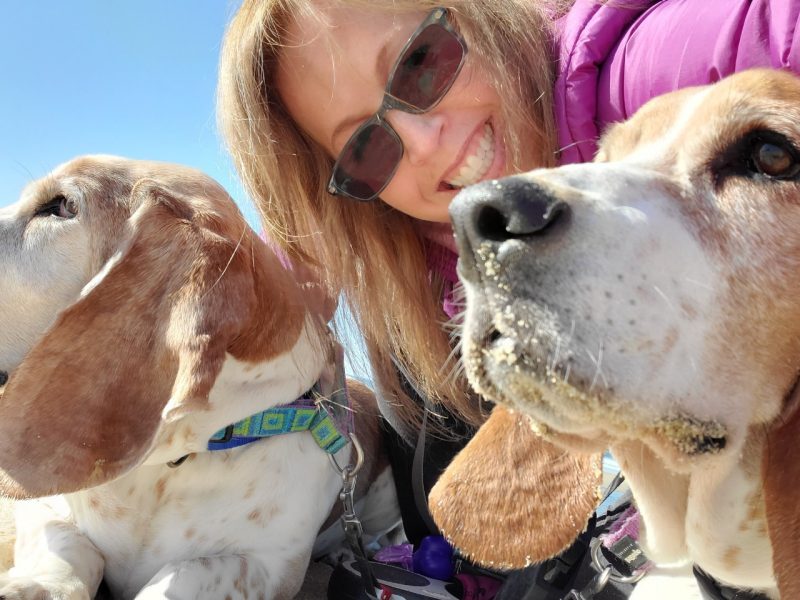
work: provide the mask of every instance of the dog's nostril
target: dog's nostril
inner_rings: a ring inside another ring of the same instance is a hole
[[[8,380],[8,376],[7,372],[1,371],[0,372],[0,386],[2,386],[6,384]]]
[[[502,241],[509,238],[509,233],[507,229],[508,223],[504,214],[492,205],[485,205],[480,208],[476,222],[476,227],[479,234],[482,238],[493,241]]]
[[[497,242],[534,235],[543,234],[561,218],[569,213],[569,206],[562,202],[556,201],[545,205],[535,202],[513,205],[507,213],[489,204],[480,207],[475,223],[476,230],[481,239]]]

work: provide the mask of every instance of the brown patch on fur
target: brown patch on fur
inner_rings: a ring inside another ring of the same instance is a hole
[[[247,600],[249,593],[247,587],[248,565],[246,558],[240,558],[240,570],[239,574],[233,583],[235,589]]]
[[[196,533],[196,532],[195,528],[188,528],[183,536],[187,539],[189,539],[193,538]]]
[[[733,571],[739,567],[740,562],[741,548],[736,546],[729,546],[725,551],[722,558],[724,566],[728,569]]]
[[[746,519],[750,521],[762,520],[765,518],[764,507],[760,491],[755,492],[750,495],[747,500],[747,510]]]
[[[306,315],[299,289],[264,243],[251,231],[232,201],[216,183],[196,171],[151,163],[81,158],[64,171],[90,179],[97,196],[90,207],[103,202],[102,216],[114,238],[98,243],[105,253],[97,258],[98,269],[115,253],[121,256],[93,290],[63,311],[49,331],[30,352],[6,385],[0,407],[0,492],[13,497],[34,497],[74,491],[109,481],[137,465],[148,450],[161,422],[162,411],[169,400],[168,420],[206,407],[210,391],[228,351],[239,360],[256,363],[284,353],[295,344]],[[68,389],[60,384],[63,371],[72,373]],[[92,220],[100,241],[108,231],[99,231],[101,219]],[[121,194],[126,200],[108,201],[112,194]]]
[[[555,555],[570,545],[583,530],[598,500],[598,491],[602,473],[599,456],[579,456],[564,451],[535,435],[527,418],[497,405],[487,421],[469,443],[456,457],[435,485],[429,497],[431,513],[444,534],[463,554],[484,565],[504,569],[523,567]]]
[[[243,497],[245,499],[252,497],[255,492],[255,485],[252,481],[248,486]]]
[[[262,515],[261,516],[261,512],[259,509],[255,509],[248,514],[247,518],[252,521],[256,521],[260,519]]]
[[[677,327],[671,327],[666,334],[662,346],[662,351],[665,355],[669,353],[674,347],[679,337],[679,333]]]
[[[155,486],[156,501],[159,502],[161,501],[164,495],[166,484],[166,477],[161,477],[163,478],[158,479]]]
[[[680,304],[681,310],[686,317],[690,320],[695,320],[698,316],[698,312],[697,308],[687,302],[683,301]]]

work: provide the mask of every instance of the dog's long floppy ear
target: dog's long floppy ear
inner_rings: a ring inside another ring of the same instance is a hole
[[[521,568],[556,555],[569,546],[584,529],[598,501],[601,473],[600,456],[574,456],[552,445],[534,433],[528,419],[497,405],[491,415],[468,444],[456,457],[440,478],[429,496],[429,505],[434,519],[447,539],[467,557],[486,566],[503,569]]]
[[[274,293],[262,282],[265,256],[252,246],[258,242],[239,216],[236,234],[221,232],[223,219],[205,200],[195,202],[179,193],[149,183],[137,186],[140,204],[130,219],[118,250],[78,301],[66,308],[11,376],[0,402],[0,494],[16,497],[34,497],[78,490],[111,480],[140,463],[148,451],[161,422],[207,406],[208,395],[228,351],[253,361],[251,353],[269,353],[269,348],[259,348],[251,330],[269,331],[269,311],[263,306],[264,298]],[[282,315],[285,331],[300,328],[289,315]]]
[[[773,554],[773,568],[780,592],[781,598],[800,598],[800,454],[800,411],[798,407],[800,390],[796,389],[789,403],[788,415],[774,424],[768,433],[766,447],[763,457],[762,474],[767,523]]]

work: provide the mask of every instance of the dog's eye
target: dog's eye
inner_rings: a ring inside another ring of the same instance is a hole
[[[773,178],[784,179],[793,177],[800,172],[800,163],[797,162],[792,152],[782,144],[765,141],[757,141],[754,146],[751,157],[753,165],[758,172],[766,176]]]
[[[77,215],[78,209],[77,203],[73,200],[69,199],[62,195],[58,195],[39,207],[35,212],[35,216],[44,216],[42,217],[53,216],[66,219],[74,218]]]

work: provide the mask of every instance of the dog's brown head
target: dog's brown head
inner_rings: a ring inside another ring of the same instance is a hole
[[[243,362],[261,362],[289,350],[297,339],[306,315],[297,289],[276,258],[246,224],[233,202],[217,183],[197,171],[174,165],[96,156],[73,160],[25,189],[19,202],[0,211],[0,323],[0,371],[11,374],[0,401],[0,493],[21,498],[78,490],[113,479],[138,464],[149,450],[160,424],[206,408],[209,392],[228,354]]]
[[[527,416],[551,442],[571,449],[642,444],[670,473],[688,480],[705,470],[728,473],[755,446],[752,436],[782,423],[782,434],[769,439],[797,439],[800,428],[787,409],[800,367],[800,79],[783,72],[753,71],[736,75],[713,86],[685,90],[651,101],[629,122],[615,126],[605,135],[596,163],[538,171],[469,188],[456,198],[450,208],[460,249],[460,273],[468,293],[463,355],[471,383],[486,396]],[[770,452],[763,474],[768,494],[779,492],[769,482],[794,459],[784,449]],[[791,489],[781,488],[779,505],[799,505],[800,472],[791,466]],[[792,507],[791,532],[800,539],[800,519]],[[530,522],[529,528],[547,530],[550,522]],[[447,494],[438,496],[438,506],[447,506]],[[776,548],[776,568],[785,550]],[[776,531],[772,515],[768,514],[770,532]],[[776,504],[767,497],[768,512]]]

